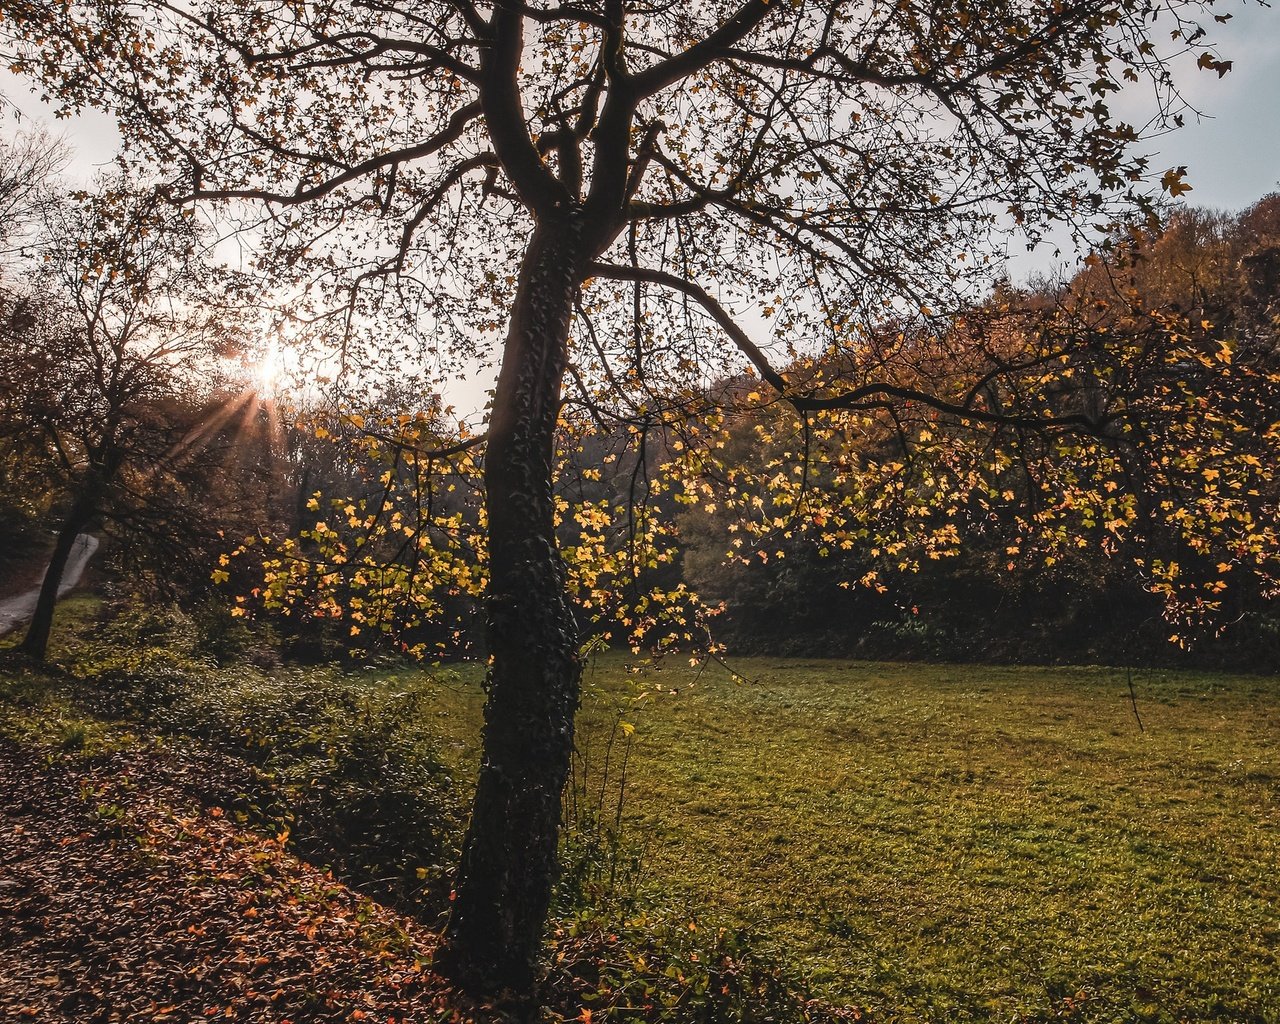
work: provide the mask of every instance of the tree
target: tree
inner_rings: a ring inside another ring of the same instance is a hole
[[[0,140],[0,345],[9,350],[17,337],[34,326],[41,299],[25,291],[16,279],[23,243],[29,240],[29,231],[53,195],[53,178],[66,157],[66,149],[41,132],[27,131]],[[7,486],[0,505],[0,562],[16,557],[33,528],[35,513],[43,498],[41,482],[24,473],[31,441],[19,422],[13,421],[10,397],[0,394],[0,471]],[[14,487],[20,477],[26,477],[29,488]]]
[[[12,138],[0,139],[0,257],[11,257],[29,228],[47,206],[52,196],[52,180],[65,164],[68,155],[66,147],[41,130],[15,133]]]
[[[111,499],[129,494],[121,475],[127,467],[146,466],[153,474],[178,449],[181,418],[173,416],[174,406],[191,396],[196,373],[209,373],[212,358],[227,338],[216,308],[195,303],[206,282],[192,225],[155,196],[110,186],[99,193],[59,204],[50,211],[42,261],[31,285],[42,297],[29,303],[30,313],[20,329],[7,333],[0,382],[8,427],[33,439],[62,480],[68,500],[34,612],[20,648],[37,659],[45,655],[61,577],[77,536],[109,511]]]
[[[1194,20],[1212,0],[1105,0],[1086,3],[752,0],[662,5],[614,0],[520,3],[511,0],[250,5],[216,0],[190,5],[115,2],[10,5],[11,64],[35,76],[64,111],[91,103],[115,109],[135,159],[154,159],[173,173],[174,196],[260,212],[258,268],[278,278],[311,276],[314,314],[332,314],[347,333],[360,317],[396,317],[384,358],[395,365],[415,331],[427,355],[455,365],[501,332],[501,365],[488,423],[484,468],[488,530],[488,639],[492,656],[480,780],[439,965],[474,988],[529,987],[554,875],[559,798],[569,760],[581,669],[578,634],[556,545],[551,464],[557,419],[566,401],[642,429],[680,419],[696,431],[703,382],[746,361],[769,389],[807,417],[835,409],[930,408],[965,421],[1003,421],[1021,430],[1090,431],[1103,426],[1086,413],[983,408],[981,389],[959,395],[893,383],[893,368],[915,361],[926,324],[971,297],[999,258],[998,236],[1010,220],[1033,239],[1052,222],[1091,226],[1152,208],[1139,130],[1113,116],[1108,100],[1132,80],[1155,86],[1158,128],[1180,116],[1165,47],[1198,54],[1200,68],[1225,73]],[[788,378],[770,362],[770,352],[843,352],[843,380]],[[879,344],[887,311],[909,327]],[[1175,168],[1162,179],[1171,192],[1184,187]]]
[[[482,461],[475,455],[483,439],[447,423],[442,411],[407,408],[382,399],[369,406],[299,410],[288,435],[296,513],[291,523],[248,537],[220,560],[217,581],[237,583],[232,616],[279,615],[282,630],[328,633],[332,648],[356,658],[389,641],[401,653],[420,658],[488,655],[473,625],[489,572]],[[565,413],[556,431],[554,517],[557,545],[565,567],[567,589],[589,644],[627,643],[635,652],[708,645],[707,610],[678,578],[679,549],[673,522],[672,480],[656,458],[637,459],[630,430],[601,431],[590,419]]]

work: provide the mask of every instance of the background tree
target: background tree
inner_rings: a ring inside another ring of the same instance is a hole
[[[1275,589],[1276,439],[1280,430],[1280,377],[1276,375],[1274,324],[1261,312],[1274,304],[1251,269],[1273,244],[1264,227],[1270,198],[1240,216],[1179,209],[1160,229],[1107,240],[1072,279],[1021,289],[1004,286],[953,322],[950,335],[919,339],[915,363],[895,370],[898,388],[977,396],[980,409],[998,415],[968,423],[944,409],[905,405],[807,424],[754,391],[755,415],[737,411],[726,421],[717,474],[706,478],[685,517],[686,567],[699,590],[713,599],[746,587],[766,587],[791,606],[811,600],[822,610],[801,623],[767,622],[748,596],[730,616],[755,642],[900,655],[1006,657],[1010,641],[1019,658],[1069,656],[1122,661],[1172,658],[1167,639],[1202,640],[1251,612],[1254,622]],[[1011,408],[1041,419],[1079,413],[1099,424],[1092,437],[1019,429]],[[794,374],[840,376],[839,365],[795,365]],[[1000,617],[986,612],[1007,597],[1019,613]]]
[[[484,439],[448,425],[440,410],[401,409],[383,402],[359,411],[316,408],[300,415],[288,431],[292,522],[248,538],[223,559],[215,578],[238,586],[232,616],[271,616],[281,630],[342,656],[361,657],[389,640],[394,649],[415,657],[488,657],[475,628],[477,606],[488,580],[487,513],[483,506],[483,466],[475,453]],[[679,578],[672,493],[679,481],[663,473],[655,452],[637,458],[635,439],[627,429],[600,430],[598,423],[567,413],[556,430],[554,518],[558,546],[565,564],[567,588],[588,644],[625,643],[635,651],[707,646],[707,611]]]
[[[414,336],[391,334],[384,358],[430,357],[453,366],[502,333],[502,359],[483,453],[488,523],[490,682],[480,779],[440,964],[475,987],[529,986],[554,873],[557,822],[581,674],[577,630],[556,545],[551,459],[564,379],[598,417],[646,422],[696,414],[701,383],[748,360],[766,384],[802,413],[914,403],[966,421],[1003,417],[1020,429],[1093,430],[1088,414],[983,409],[980,396],[901,389],[891,371],[918,358],[919,325],[969,296],[1002,250],[993,237],[1009,217],[1033,237],[1049,223],[1107,223],[1122,211],[1151,209],[1138,129],[1114,117],[1107,101],[1130,80],[1155,86],[1160,129],[1177,114],[1167,49],[1199,51],[1201,68],[1225,72],[1193,20],[1210,6],[1181,0],[1115,0],[1047,5],[906,0],[883,4],[735,0],[664,6],[605,0],[570,3],[390,2],[259,7],[213,1],[191,5],[115,2],[10,5],[11,64],[36,76],[65,109],[92,102],[116,110],[135,159],[159,159],[187,199],[254,202],[264,243],[257,264],[271,275],[311,274],[316,312],[393,318],[425,340],[423,352],[402,350]],[[842,381],[789,379],[732,314],[751,314],[785,361],[800,350],[845,352]],[[886,309],[914,326],[888,345],[872,343]]]
[[[41,315],[42,298],[24,287],[20,279],[23,263],[20,254],[29,229],[54,194],[54,177],[65,161],[66,150],[42,132],[26,131],[0,138],[0,338],[5,350],[11,351],[21,335],[32,330]],[[21,420],[15,416],[14,394],[0,394],[0,477],[7,485],[0,499],[0,563],[15,562],[32,538],[35,520],[47,496],[47,488],[27,458],[31,440]]]
[[[156,197],[117,186],[56,205],[49,213],[42,257],[31,286],[42,298],[29,300],[31,314],[20,329],[7,335],[0,386],[5,398],[7,424],[39,448],[65,496],[66,506],[34,613],[21,647],[36,659],[44,656],[63,570],[76,537],[131,493],[123,471],[143,465],[152,475],[181,454],[182,419],[172,416],[174,406],[194,399],[201,375],[209,375],[213,358],[227,341],[227,322],[214,307],[198,303],[208,280],[191,223]]]
[[[54,178],[64,167],[68,157],[67,147],[43,131],[30,130],[14,133],[0,140],[0,260],[13,257],[29,229],[40,219],[41,212],[47,209],[53,197]]]

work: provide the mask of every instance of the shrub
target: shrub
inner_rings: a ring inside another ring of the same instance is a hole
[[[250,825],[287,836],[298,855],[329,866],[346,881],[405,905],[431,902],[443,892],[446,865],[455,862],[461,807],[451,778],[436,755],[433,740],[421,729],[420,693],[409,687],[392,693],[357,679],[318,669],[277,668],[268,672],[246,663],[219,668],[209,656],[198,626],[176,609],[126,610],[121,610],[76,657],[73,672],[92,686],[98,711],[131,719],[168,737],[193,739],[218,756],[222,766],[199,779],[201,800],[226,805]]]
[[[328,864],[343,878],[400,900],[419,900],[443,887],[444,865],[453,863],[460,815],[452,780],[417,727],[419,700],[417,694],[372,692],[335,679],[317,686],[316,673],[280,672],[267,682],[256,679],[227,692],[193,695],[172,710],[182,716],[181,731],[200,737],[253,763],[264,785],[243,797],[250,813],[287,828],[297,851],[308,859]]]
[[[196,606],[190,613],[197,632],[197,643],[199,650],[213,658],[221,665],[245,661],[264,669],[278,667],[280,642],[272,625],[262,622],[250,623],[243,618],[234,617],[226,603],[215,599],[209,599]]]

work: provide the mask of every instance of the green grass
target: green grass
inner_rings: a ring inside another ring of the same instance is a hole
[[[643,848],[644,884],[650,898],[692,908],[714,922],[748,925],[764,945],[799,963],[825,994],[869,1007],[894,1020],[1280,1021],[1280,679],[1138,672],[1133,680],[1144,731],[1139,731],[1123,671],[895,665],[762,659],[734,663],[751,682],[736,685],[719,670],[654,669],[628,680],[619,658],[605,658],[595,675],[579,734],[594,743],[596,767],[611,712],[643,686],[651,695],[623,714],[637,725],[625,804],[627,839]],[[479,687],[462,680],[437,690],[434,714],[462,764],[474,761]]]
[[[702,925],[746,926],[762,950],[798,965],[824,996],[870,1008],[878,1019],[898,1021],[1280,1021],[1280,679],[1137,671],[1133,678],[1144,731],[1139,731],[1123,671],[933,666],[762,659],[734,662],[745,684],[714,667],[700,673],[674,663],[629,674],[622,656],[606,656],[591,671],[578,735],[597,779],[616,709],[637,726],[627,767],[625,839],[643,853],[641,907],[697,916]],[[365,686],[416,695],[422,733],[462,779],[474,777],[483,697],[476,668],[456,672],[376,671],[359,676]]]
[[[131,746],[138,738],[120,723],[106,721],[84,709],[76,700],[76,689],[56,672],[51,674],[16,658],[16,648],[24,635],[25,627],[21,627],[0,638],[0,735],[22,743],[41,745],[62,753],[91,755]],[[76,593],[59,603],[49,651],[50,658],[55,660],[81,644],[85,636],[94,629],[102,607],[102,601],[92,594]]]
[[[889,1011],[903,1020],[1008,1020],[1020,1013],[1044,1018],[1082,991],[1091,1005],[1084,1020],[1280,1020],[1280,747],[1280,687],[1275,680],[1141,673],[1135,682],[1146,732],[1137,729],[1124,677],[1112,671],[908,666],[759,660],[736,665],[752,682],[738,687],[708,674],[691,689],[689,673],[663,673],[681,694],[655,700],[639,723],[627,815],[653,884],[747,923],[804,964],[830,994]]]

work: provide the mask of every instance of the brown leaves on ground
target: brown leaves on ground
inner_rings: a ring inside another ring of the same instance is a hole
[[[436,934],[351,891],[324,872],[288,856],[279,842],[242,831],[216,807],[200,807],[187,798],[182,776],[200,770],[174,753],[134,752],[88,761],[57,760],[0,739],[0,1020],[52,1022],[197,1021],[310,1022],[391,1022],[486,1019],[492,1016],[464,1002],[428,971]]]

